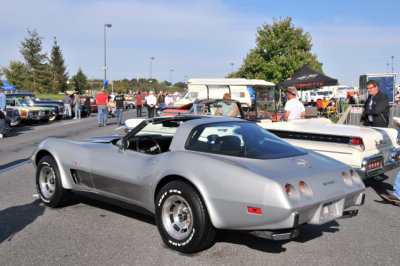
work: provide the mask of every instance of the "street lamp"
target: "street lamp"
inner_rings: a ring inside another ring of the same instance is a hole
[[[172,73],[174,70],[175,69],[171,69],[170,72],[170,78],[171,88],[172,86]]]
[[[107,80],[106,71],[107,71],[106,58],[106,27],[112,27],[112,24],[105,24],[104,27],[104,82]],[[104,83],[103,84],[103,88],[105,87],[105,83]]]
[[[232,63],[234,62],[230,63],[232,67],[232,69],[231,73],[233,76],[233,67],[234,63]]]
[[[389,63],[387,63],[387,73],[389,73]]]
[[[150,86],[150,91],[151,89],[152,75],[152,60],[156,59],[154,57],[150,57],[150,76],[149,80]]]
[[[394,56],[391,56],[392,62],[392,73],[394,73],[393,64],[393,62]]]

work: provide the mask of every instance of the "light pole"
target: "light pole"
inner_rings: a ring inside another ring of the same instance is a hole
[[[170,78],[171,88],[172,86],[172,73],[174,70],[175,69],[171,69],[170,72]]]
[[[151,89],[152,75],[152,60],[156,59],[154,57],[150,57],[150,76],[149,80],[150,86],[150,91]]]
[[[112,27],[112,24],[105,24],[104,27],[104,77],[103,88],[105,87],[105,83],[107,79],[106,73],[107,69],[106,60],[106,27]]]
[[[391,56],[392,62],[392,72],[390,73],[394,73],[393,64],[393,62],[394,56]]]
[[[184,83],[186,86],[186,80],[188,76],[186,74],[184,77]]]
[[[231,73],[233,76],[233,67],[234,63],[232,63],[234,62],[230,63],[232,68]]]
[[[389,73],[389,63],[387,63],[387,73]]]

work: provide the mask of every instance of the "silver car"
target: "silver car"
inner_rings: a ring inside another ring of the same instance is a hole
[[[349,207],[363,204],[365,197],[363,182],[354,170],[345,164],[316,153],[293,146],[253,123],[234,118],[221,117],[215,118],[196,116],[176,116],[149,119],[145,120],[124,136],[99,137],[80,142],[53,138],[45,139],[33,153],[31,160],[36,169],[36,184],[41,200],[50,207],[57,207],[67,203],[72,191],[92,192],[102,198],[109,198],[138,206],[154,214],[159,232],[166,245],[175,250],[186,253],[197,252],[213,245],[217,229],[242,230],[259,237],[277,240],[290,239],[296,237],[302,224],[323,224],[338,218],[357,214],[357,210],[343,211]]]

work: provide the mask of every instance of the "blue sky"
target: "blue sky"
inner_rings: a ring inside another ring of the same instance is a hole
[[[325,74],[338,79],[341,84],[358,86],[358,79],[361,74],[372,73],[387,73],[387,62],[391,73],[393,55],[393,72],[398,73],[400,69],[400,1],[321,1],[203,0],[136,1],[120,0],[113,1],[79,0],[7,0],[0,0],[2,12],[0,16],[1,51],[0,56],[0,66],[8,66],[11,60],[22,60],[19,50],[22,40],[28,36],[27,29],[36,30],[40,36],[44,37],[43,48],[50,53],[54,37],[56,37],[63,53],[70,76],[74,75],[80,67],[89,78],[104,78],[104,24],[111,23],[113,28],[107,28],[107,75],[109,79],[114,80],[125,78],[148,78],[150,74],[150,57],[156,57],[152,62],[152,77],[162,81],[172,79],[173,83],[190,78],[222,78],[233,70],[239,68],[250,49],[254,48],[257,28],[265,23],[272,24],[273,18],[292,17],[294,25],[311,34],[314,52],[322,63]]]

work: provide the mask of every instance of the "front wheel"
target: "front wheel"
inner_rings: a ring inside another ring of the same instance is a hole
[[[46,205],[54,208],[61,206],[67,202],[70,196],[70,192],[62,187],[62,184],[58,167],[53,157],[47,155],[42,158],[39,163],[37,168],[36,175],[36,185],[38,194],[41,199]]]
[[[188,183],[181,181],[172,181],[164,186],[157,195],[156,200],[156,220],[157,226],[163,240],[167,246],[174,250],[185,253],[191,253],[200,251],[209,247],[214,243],[216,232],[212,225],[205,205],[199,193]]]

